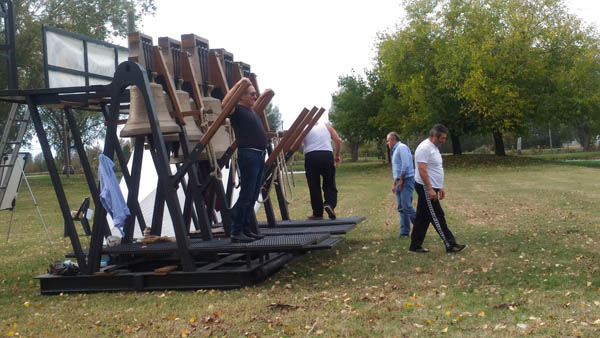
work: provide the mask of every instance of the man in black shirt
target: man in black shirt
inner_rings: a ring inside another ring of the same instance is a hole
[[[252,109],[257,97],[257,93],[253,86],[250,86],[241,98],[230,118],[231,124],[235,133],[238,146],[238,165],[240,172],[241,187],[238,199],[233,208],[233,220],[231,236],[231,242],[249,242],[265,237],[255,233],[250,230],[253,214],[253,209],[259,194],[262,181],[262,176],[265,164],[265,156],[268,140],[261,119]]]

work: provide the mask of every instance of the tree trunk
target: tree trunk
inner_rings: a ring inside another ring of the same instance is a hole
[[[505,148],[503,140],[503,136],[501,132],[497,130],[496,129],[493,133],[494,142],[495,146],[495,155],[500,156],[504,156],[506,155],[505,150]]]
[[[351,142],[351,162],[357,162],[358,160],[358,150],[360,143],[356,141],[352,141],[354,142]]]
[[[590,144],[591,134],[586,128],[580,127],[582,128],[577,128],[577,137],[584,151],[589,151],[590,149]]]
[[[392,157],[391,159],[392,153],[390,148],[389,150],[389,146],[388,148],[386,144],[386,148],[385,146],[387,156],[388,162],[390,165],[392,162]]]
[[[462,155],[462,149],[460,141],[460,136],[453,133],[451,134],[452,146],[453,154],[456,155]]]

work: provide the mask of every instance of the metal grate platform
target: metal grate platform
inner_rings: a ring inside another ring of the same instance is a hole
[[[204,241],[200,239],[194,239],[190,240],[189,252],[193,253],[227,253],[242,252],[246,253],[255,252],[284,252],[300,250],[309,245],[318,243],[328,238],[329,233],[310,233],[308,234],[294,234],[282,236],[266,236],[265,238],[249,243],[233,243],[227,238]],[[121,254],[134,254],[138,255],[151,254],[165,254],[177,252],[177,244],[172,242],[158,242],[160,243],[144,244],[138,243],[126,244],[110,247],[104,247],[101,253],[110,255]]]
[[[328,225],[321,226],[303,227],[287,227],[261,228],[261,234],[268,236],[280,235],[299,234],[322,233],[327,233],[331,235],[338,235],[345,234],[354,228],[357,224],[351,223],[350,224]]]
[[[307,251],[316,250],[331,249],[336,246],[340,243],[344,241],[346,239],[343,237],[331,237],[326,240],[319,243],[318,244],[310,245],[303,249]]]
[[[334,220],[327,219],[319,220],[297,220],[277,221],[276,227],[305,227],[322,226],[326,226],[348,224],[357,224],[367,219],[364,217],[353,217],[351,218],[337,218]],[[269,226],[267,222],[261,221],[263,222],[258,222],[259,227],[264,228]]]

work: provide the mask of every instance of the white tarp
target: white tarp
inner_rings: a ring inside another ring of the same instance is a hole
[[[149,150],[144,150],[138,199],[145,222],[147,226],[151,226],[158,181],[158,176]],[[166,236],[175,237],[173,225],[169,211],[165,202],[162,227],[162,236]],[[185,199],[184,190],[180,187],[177,192],[182,213]],[[223,186],[226,187],[229,175],[229,169],[224,168],[221,170]],[[124,178],[122,178],[120,184],[121,190],[126,201],[128,190]],[[134,238],[139,238],[143,236],[140,230],[138,222],[136,218],[134,234]],[[108,215],[107,218],[113,235],[120,236],[119,230],[113,227],[112,221]],[[232,206],[237,200],[239,193],[239,188],[234,188],[232,196]],[[133,156],[132,152],[128,165],[129,170],[131,171]],[[255,205],[255,211],[259,210],[261,204],[257,202]],[[175,165],[171,165],[171,172],[175,173],[176,170]],[[220,216],[218,212],[217,217],[220,221]]]

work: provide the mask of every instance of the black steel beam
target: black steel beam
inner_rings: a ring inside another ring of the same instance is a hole
[[[27,96],[26,99],[30,113],[38,138],[43,153],[59,204],[69,235],[70,240],[79,266],[80,270],[87,273],[89,270],[73,220],[71,216],[70,209],[54,160],[43,124],[37,108],[37,105],[32,96]]]

